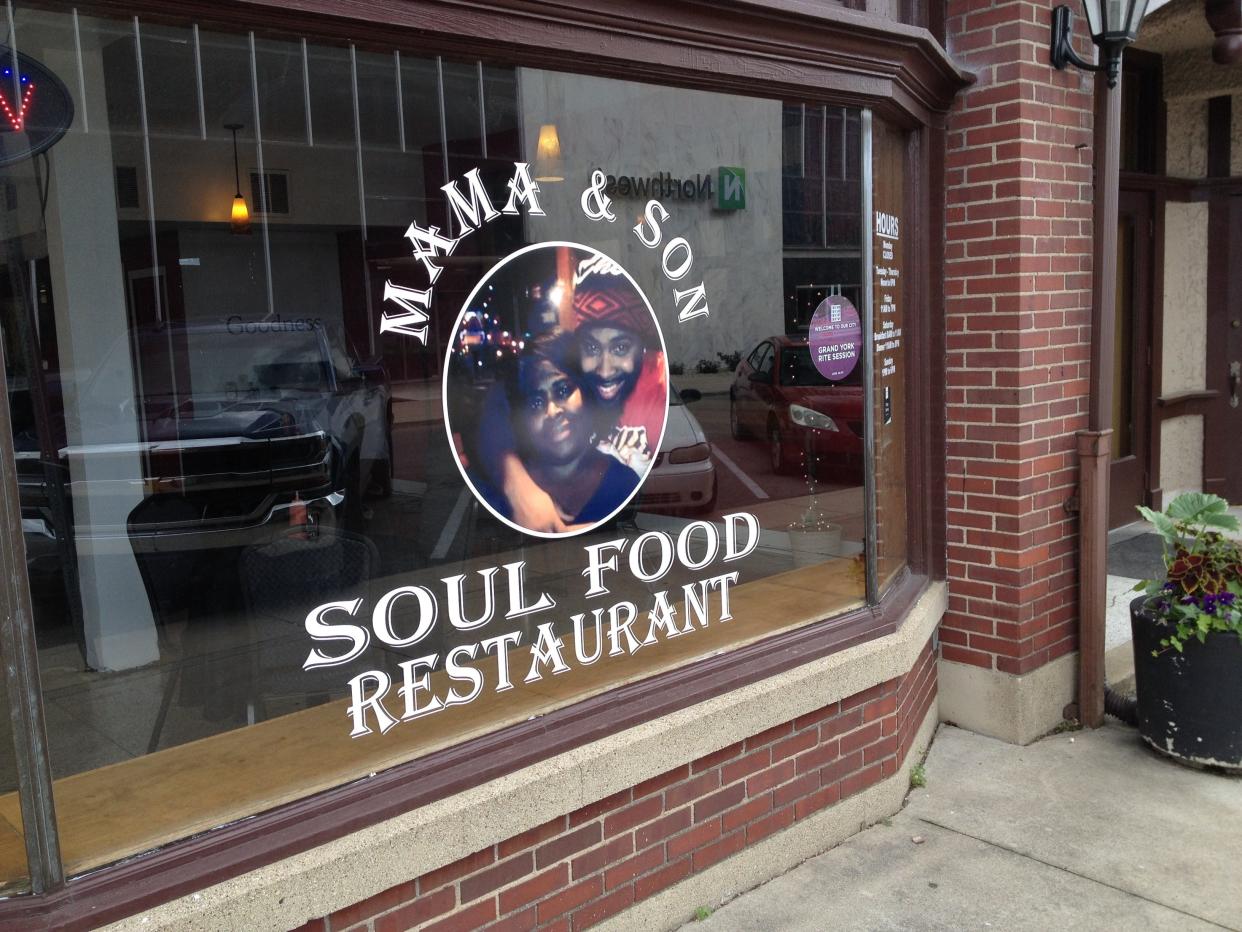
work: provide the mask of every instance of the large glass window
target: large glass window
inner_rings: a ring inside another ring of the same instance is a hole
[[[0,125],[5,157],[0,313],[61,842],[70,875],[202,831],[666,670],[865,605],[869,551],[884,582],[905,563],[904,368],[897,345],[878,346],[868,385],[864,328],[901,333],[900,254],[881,253],[897,232],[863,222],[865,114],[851,108],[716,93],[374,49],[16,5],[13,47],[0,48],[0,63],[38,79],[27,108]],[[874,150],[888,196],[875,215],[901,215],[901,154],[887,143]],[[72,123],[62,136],[40,106],[59,95],[72,103]],[[875,321],[870,316],[863,236],[875,230]],[[875,461],[879,508],[868,518],[863,475]],[[11,810],[16,786],[0,772],[0,817]],[[33,156],[21,147],[40,132],[53,142]]]
[[[873,128],[872,268],[873,296],[873,410],[876,501],[874,510],[878,588],[885,589],[905,565],[908,553],[907,530],[907,476],[906,417],[910,396],[906,387],[913,376],[908,367],[904,332],[906,316],[906,243],[911,231],[905,212],[905,134],[877,119]]]

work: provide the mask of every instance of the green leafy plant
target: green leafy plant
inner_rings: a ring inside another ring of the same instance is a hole
[[[698,906],[695,911],[695,921],[704,921],[712,915],[713,909],[707,906]]]
[[[1175,498],[1161,513],[1140,506],[1138,510],[1154,527],[1162,540],[1166,579],[1140,581],[1134,590],[1146,592],[1148,609],[1169,631],[1160,641],[1161,647],[1181,652],[1192,637],[1202,644],[1211,632],[1233,632],[1242,640],[1242,545],[1224,536],[1223,532],[1238,532],[1239,520],[1229,513],[1229,503],[1218,496],[1201,493],[1185,493]]]
[[[911,789],[926,787],[927,783],[926,772],[923,764],[915,764],[910,773],[909,782]]]

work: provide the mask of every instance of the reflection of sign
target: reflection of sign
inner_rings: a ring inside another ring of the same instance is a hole
[[[646,177],[607,175],[604,193],[610,196],[622,198],[632,197],[641,199],[654,198],[689,200],[710,200],[713,196],[711,175],[700,173],[691,178],[680,179],[662,171]]]
[[[74,110],[72,99],[64,84],[40,63],[7,47],[0,46],[0,145],[0,165],[15,163],[45,151],[60,139],[72,123]]]
[[[744,168],[721,166],[718,170],[718,195],[716,207],[721,210],[735,210],[746,209],[746,173]]]
[[[717,210],[740,210],[746,208],[746,172],[744,168],[720,166],[714,183],[711,173],[696,173],[693,177],[678,178],[663,170],[648,176],[608,175],[602,191],[610,197],[643,199],[654,198],[713,202]]]
[[[847,298],[839,295],[825,298],[816,309],[809,325],[808,342],[813,363],[822,376],[832,381],[842,381],[852,372],[858,360],[862,343],[861,323],[857,311]]]

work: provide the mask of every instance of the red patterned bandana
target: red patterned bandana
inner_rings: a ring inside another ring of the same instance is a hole
[[[627,330],[646,339],[652,336],[654,331],[652,315],[645,300],[636,287],[615,263],[599,254],[580,263],[574,277],[575,285],[573,300],[577,327],[587,324],[605,325]]]

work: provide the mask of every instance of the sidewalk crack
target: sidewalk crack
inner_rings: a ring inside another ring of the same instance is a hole
[[[1172,905],[1158,901],[1147,896],[1045,860],[1017,849],[961,830],[921,816],[915,816],[919,821],[963,837],[969,838],[996,848],[1036,862],[1078,878],[1103,886],[1163,908],[1231,932],[1242,932],[1238,927],[1228,926]]]

